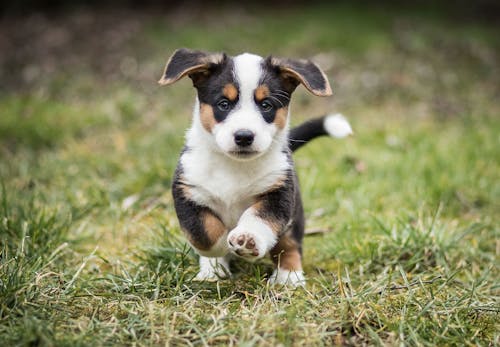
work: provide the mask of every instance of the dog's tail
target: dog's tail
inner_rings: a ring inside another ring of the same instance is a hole
[[[296,127],[291,129],[289,133],[289,146],[292,152],[293,152],[307,143],[311,140],[319,136],[328,135],[335,138],[342,138],[347,136],[353,134],[352,128],[347,120],[340,114],[335,114],[333,115],[329,115],[317,118],[307,121]]]

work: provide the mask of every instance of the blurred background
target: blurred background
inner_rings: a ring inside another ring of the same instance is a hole
[[[118,81],[132,85],[138,83],[147,87],[160,71],[158,66],[176,47],[187,46],[195,48],[227,51],[232,54],[249,51],[264,55],[268,54],[316,57],[326,70],[341,71],[351,58],[371,60],[373,66],[380,57],[395,54],[393,60],[421,58],[429,70],[442,68],[435,64],[457,59],[479,59],[478,64],[494,63],[497,45],[482,48],[480,43],[491,35],[489,43],[496,43],[500,5],[495,1],[426,1],[418,2],[382,1],[376,3],[357,1],[308,2],[304,1],[275,1],[273,5],[259,1],[241,5],[228,1],[95,1],[22,0],[0,4],[1,21],[0,66],[1,90],[33,90],[54,80],[72,77],[77,83],[82,75],[104,81],[106,85]],[[383,70],[371,79],[386,78]],[[365,84],[371,77],[364,75]],[[340,78],[334,74],[333,79]]]
[[[95,99],[96,95],[120,87],[130,88],[144,95],[157,93],[156,81],[167,58],[177,47],[187,47],[227,52],[231,54],[249,51],[257,54],[313,58],[327,71],[335,88],[335,97],[325,103],[348,109],[359,104],[375,106],[388,98],[396,98],[405,103],[410,102],[420,107],[420,114],[445,117],[467,113],[472,106],[466,94],[479,90],[472,85],[479,83],[481,92],[494,96],[498,79],[498,42],[500,5],[495,1],[430,1],[414,2],[384,1],[375,3],[359,1],[280,1],[269,3],[259,1],[241,5],[228,1],[205,2],[201,1],[102,1],[22,0],[0,4],[0,80],[0,92],[7,94],[19,92],[43,98],[71,97]]]

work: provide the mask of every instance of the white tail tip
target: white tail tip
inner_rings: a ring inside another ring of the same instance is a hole
[[[344,116],[338,113],[339,114],[329,115],[325,117],[323,125],[327,133],[331,136],[335,138],[343,138],[347,136],[352,135],[353,133],[352,129],[349,123]]]

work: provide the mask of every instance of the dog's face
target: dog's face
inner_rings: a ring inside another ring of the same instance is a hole
[[[266,152],[288,126],[288,108],[291,95],[300,82],[313,94],[322,96],[331,95],[331,88],[323,72],[313,63],[309,61],[286,60],[272,57],[264,58],[246,53],[233,58],[221,53],[210,53],[181,49],[176,51],[167,63],[164,74],[158,83],[165,85],[172,84],[188,74],[198,92],[199,108],[198,112],[201,125],[212,137],[217,149],[232,158],[238,160],[250,160],[259,156]]]

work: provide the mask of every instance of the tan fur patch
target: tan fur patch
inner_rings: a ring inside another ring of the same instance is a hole
[[[209,132],[211,132],[216,123],[212,106],[202,103],[200,106],[200,118],[202,126]]]
[[[238,92],[236,87],[233,84],[229,83],[230,84],[226,84],[223,89],[223,95],[231,101],[232,101],[236,100],[238,96]]]
[[[185,180],[183,175],[180,175],[179,179],[179,183],[178,186],[182,192],[183,197],[190,199],[192,195],[190,185],[185,183]]]
[[[192,234],[188,232],[185,232],[189,242],[192,245],[197,249],[204,251],[209,251],[214,244],[225,234],[226,230],[224,225],[221,220],[210,212],[206,211],[207,212],[202,213],[200,217],[205,231],[210,242],[209,245],[194,238]]]
[[[260,210],[261,211],[264,207],[263,202],[259,200],[255,202],[252,206],[252,207],[254,211],[254,213],[258,215]]]
[[[217,64],[221,63],[224,59],[224,54],[220,53],[213,53],[201,59],[203,62],[208,63]]]
[[[285,107],[277,109],[275,116],[274,122],[279,129],[283,129],[286,125],[287,121],[288,109],[287,107]]]
[[[203,244],[197,241],[189,232],[184,229],[183,228],[184,234],[187,238],[189,243],[190,244],[195,248],[203,251],[207,251],[210,249]]]
[[[263,100],[270,95],[270,93],[269,88],[265,85],[261,85],[255,89],[255,99],[259,102]]]
[[[216,243],[222,235],[226,232],[226,228],[222,222],[218,217],[213,214],[209,212],[204,212],[201,217],[202,217],[204,227],[209,239],[214,243]]]
[[[297,242],[287,235],[282,236],[277,245],[270,251],[271,257],[274,263],[281,268],[286,270],[293,271],[297,271],[302,270],[301,260],[301,256]]]
[[[189,185],[181,184],[179,185],[182,191],[183,196],[188,199],[191,198],[191,193]]]

